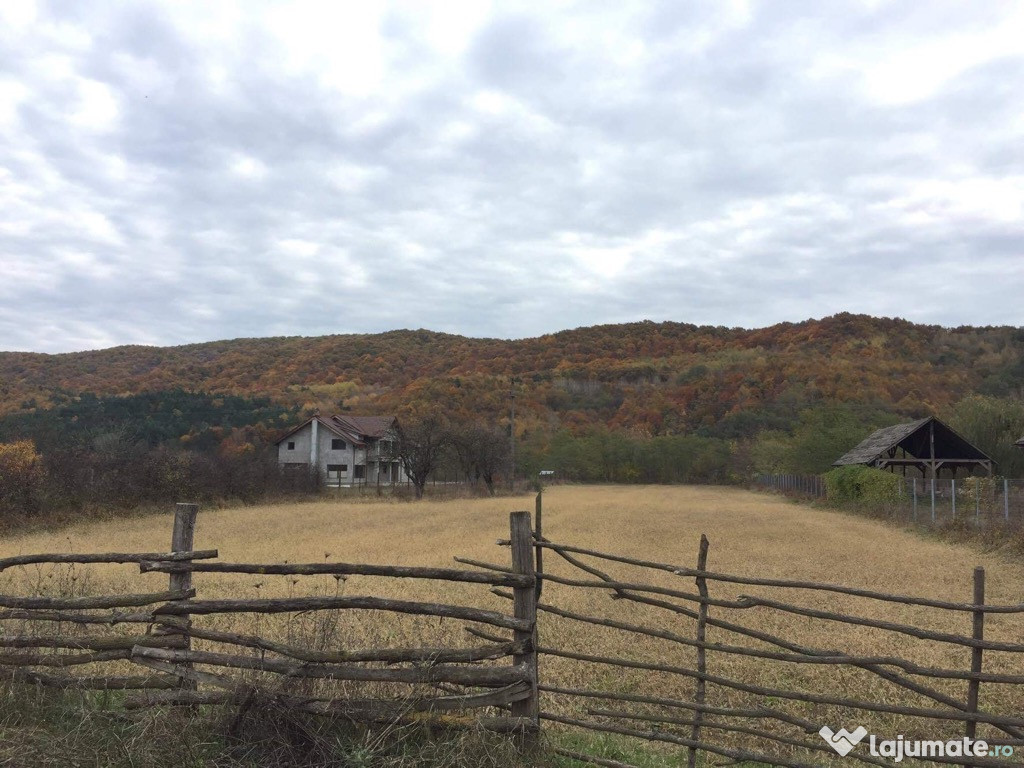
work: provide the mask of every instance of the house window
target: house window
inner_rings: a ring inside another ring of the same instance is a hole
[[[354,479],[361,479],[365,478],[365,465],[355,465],[354,470]]]
[[[330,473],[346,474],[348,470],[347,464],[328,464],[327,467],[327,471]]]
[[[335,438],[331,440],[331,450],[344,450],[346,447],[345,440]]]
[[[287,444],[287,449],[290,450],[294,450],[295,448],[295,442],[290,440]]]

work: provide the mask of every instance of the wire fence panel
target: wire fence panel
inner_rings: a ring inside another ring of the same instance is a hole
[[[900,520],[926,525],[943,526],[953,524],[983,527],[987,526],[1024,525],[1024,480],[995,477],[932,478],[908,477],[893,474],[891,488],[885,490],[884,498],[864,499],[857,505],[874,513]],[[758,487],[798,498],[829,499],[829,494],[825,478],[817,475],[763,474],[754,478]]]

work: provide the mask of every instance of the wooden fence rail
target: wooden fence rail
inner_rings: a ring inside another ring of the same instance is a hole
[[[0,558],[0,572],[12,567],[36,564],[114,564],[139,563],[152,561],[173,562],[218,558],[217,549],[197,551],[183,551],[163,553],[91,553],[85,554],[65,553],[31,554]]]
[[[357,575],[438,580],[515,587],[533,587],[536,580],[532,575],[511,573],[504,574],[482,571],[475,572],[456,569],[343,563],[279,564],[219,563],[151,561],[142,561],[139,566],[142,572],[182,573],[186,572],[229,573],[271,575]]]

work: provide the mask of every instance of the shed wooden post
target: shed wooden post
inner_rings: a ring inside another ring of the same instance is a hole
[[[982,672],[983,666],[983,649],[979,647],[972,647],[971,668],[972,679],[969,679],[966,711],[970,713],[978,713],[980,682],[978,678]],[[985,570],[981,567],[975,567],[974,572],[973,604],[979,608],[985,605]],[[979,641],[984,640],[984,633],[985,611],[980,609],[972,612],[972,638]],[[976,737],[977,723],[969,720],[966,724],[966,736],[972,739]],[[973,764],[969,761],[964,764],[964,768],[972,768]]]
[[[530,719],[535,727],[524,733],[523,748],[531,749],[536,745],[539,732],[539,703],[537,669],[537,603],[535,585],[513,588],[514,602],[514,617],[529,621],[533,627],[530,631],[514,630],[514,641],[526,644],[526,651],[513,656],[513,665],[526,667],[530,674],[531,695],[526,699],[512,704],[512,716]],[[510,514],[510,529],[512,568],[515,573],[536,577],[533,534],[531,526],[530,512],[518,511]]]
[[[193,551],[194,547],[194,537],[197,513],[199,508],[198,504],[192,503],[177,503],[176,507],[172,533],[171,552]],[[169,577],[169,590],[186,590],[192,588],[192,571],[184,570],[177,572],[172,572]],[[176,630],[185,636],[185,649],[191,649],[191,638],[189,634],[190,620],[188,615],[182,615]],[[183,679],[179,681],[179,687],[191,690],[195,690],[199,687],[195,681]],[[191,663],[184,666],[191,667]]]

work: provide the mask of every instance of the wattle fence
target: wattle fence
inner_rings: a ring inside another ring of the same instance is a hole
[[[1024,746],[1024,604],[989,605],[985,598],[985,572],[977,568],[965,602],[931,599],[842,585],[723,573],[709,569],[710,542],[702,536],[693,566],[652,561],[559,543],[544,536],[540,495],[532,524],[529,512],[511,513],[505,564],[455,558],[470,569],[346,563],[223,563],[215,550],[193,550],[196,505],[177,505],[171,551],[164,553],[46,554],[0,559],[0,570],[52,564],[136,563],[143,573],[168,575],[167,590],[137,594],[61,596],[0,595],[1,647],[0,670],[12,683],[70,689],[117,689],[130,691],[110,704],[127,711],[174,706],[283,707],[312,716],[368,723],[406,723],[438,729],[478,727],[517,735],[524,750],[541,748],[584,764],[630,768],[622,755],[601,754],[582,734],[593,733],[684,752],[689,768],[722,760],[802,768],[858,763],[892,766],[886,745],[913,738],[965,744],[984,738],[985,753],[930,753],[924,762],[906,759],[902,765],[1020,766],[1013,749]],[[352,648],[339,639],[323,647],[310,647],[207,622],[242,615],[366,612],[439,618],[464,624],[472,645]],[[512,604],[509,613],[450,603],[344,595],[201,599],[191,583],[194,573],[284,575],[297,585],[304,577],[328,575],[451,582],[485,587]],[[873,638],[870,651],[816,645],[800,636],[830,636],[830,628],[854,627]],[[939,617],[924,625],[890,618],[888,607],[905,606]],[[859,722],[872,731],[870,742],[855,745],[829,735]],[[380,695],[357,699],[335,682],[379,685]],[[925,646],[936,648],[934,664],[912,659]],[[77,669],[112,669],[108,674],[77,674]],[[81,627],[103,628],[83,635]]]

